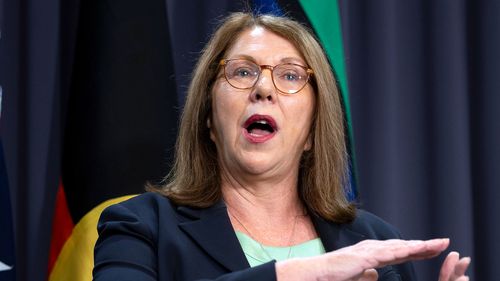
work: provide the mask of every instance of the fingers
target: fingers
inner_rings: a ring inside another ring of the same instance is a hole
[[[470,264],[471,260],[469,257],[463,257],[465,258],[461,258],[456,264],[454,273],[455,275],[461,277],[459,276],[465,275],[465,273],[467,269]]]
[[[409,259],[414,260],[431,258],[437,256],[449,246],[449,239],[445,238],[446,239],[435,239],[424,241],[416,241],[417,245],[413,248],[409,255]]]
[[[278,280],[326,280],[375,281],[379,278],[375,269],[412,260],[434,257],[446,249],[449,244],[449,239],[435,239],[423,241],[417,240],[410,241],[404,240],[393,239],[391,240],[365,240],[356,244],[327,253],[323,255],[307,258],[292,259],[275,263]],[[467,281],[470,279],[464,274],[471,261],[468,257],[460,259],[458,252],[451,252],[444,261],[440,272],[439,281]]]
[[[433,257],[437,255],[449,246],[449,239],[436,239],[424,241],[417,240],[411,241],[395,239],[389,240],[365,240],[354,245],[337,250],[329,253],[324,256],[324,263],[315,263],[328,265],[324,271],[326,276],[330,278],[324,280],[369,280],[373,279],[371,269],[379,268],[388,265],[398,264],[406,261]],[[330,266],[335,264],[335,267]]]
[[[469,280],[469,277],[464,275],[471,261],[470,257],[459,258],[459,253],[455,252],[450,252],[443,263],[442,267],[440,272],[439,281],[462,281]]]
[[[458,262],[459,258],[459,254],[456,252],[450,252],[444,261],[441,268],[439,277],[439,281],[445,281],[449,280],[455,268],[455,264]]]
[[[367,263],[365,268],[376,268],[388,265],[396,264],[412,260],[424,259],[433,257],[439,254],[447,248],[449,244],[449,239],[434,239],[425,241],[417,240],[413,240],[409,241],[392,239],[394,240],[377,241],[371,240],[366,240],[355,245],[351,250],[357,251],[365,256]]]

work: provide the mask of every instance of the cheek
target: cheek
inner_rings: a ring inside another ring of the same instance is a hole
[[[227,124],[228,121],[231,120],[230,116],[234,116],[233,107],[230,102],[224,99],[215,99],[213,106],[213,119],[215,124],[214,125],[218,128],[219,132],[222,129],[226,128]]]
[[[308,150],[312,147],[312,143],[311,128],[313,122],[315,107],[315,99],[310,96],[306,95],[298,99],[291,100],[283,105],[287,110],[286,114],[287,116],[287,120],[293,124],[293,131],[291,137],[296,138],[298,146],[303,144],[303,150]]]
[[[217,140],[221,141],[225,138],[232,137],[236,132],[238,125],[238,119],[242,112],[241,102],[238,101],[237,96],[233,95],[224,90],[225,87],[218,87],[218,93],[213,93],[212,106],[212,115],[210,135],[212,141],[217,142]]]
[[[303,129],[306,127],[310,127],[314,115],[315,105],[315,101],[313,98],[305,97],[306,98],[297,99],[292,101],[284,106],[289,110],[287,114],[290,119],[299,127]]]

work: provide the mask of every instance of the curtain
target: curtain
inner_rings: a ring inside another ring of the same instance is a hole
[[[451,249],[459,250],[464,256],[472,256],[471,280],[496,280],[495,265],[500,264],[500,259],[497,255],[500,245],[496,240],[500,235],[499,206],[496,202],[500,197],[500,150],[498,146],[500,142],[500,101],[498,72],[500,74],[500,2],[484,0],[473,1],[355,1],[342,0],[341,5],[350,93],[358,171],[360,201],[362,206],[396,225],[406,238],[419,239],[439,237],[451,237]],[[416,262],[417,272],[421,280],[436,280],[440,262]]]

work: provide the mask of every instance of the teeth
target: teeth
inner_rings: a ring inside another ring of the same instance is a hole
[[[264,120],[258,120],[260,121],[256,121],[255,123],[262,124],[268,124],[268,122]]]

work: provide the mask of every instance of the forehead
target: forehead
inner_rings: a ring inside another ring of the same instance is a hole
[[[226,53],[226,58],[250,57],[260,63],[278,63],[284,60],[290,60],[299,62],[303,62],[305,61],[299,50],[287,39],[261,26],[255,26],[241,32],[234,43]]]

